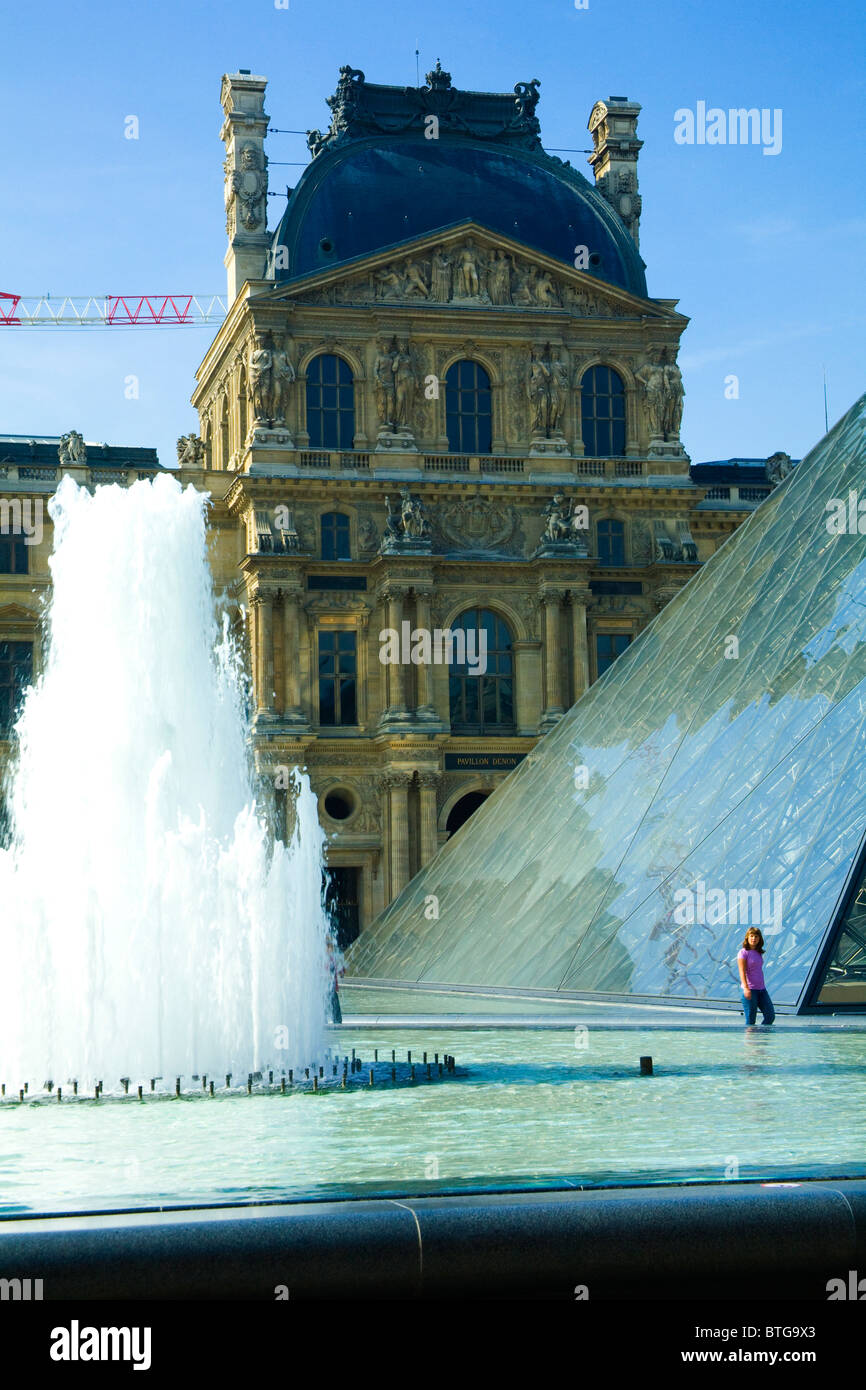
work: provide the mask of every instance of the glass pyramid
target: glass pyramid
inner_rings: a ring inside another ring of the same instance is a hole
[[[352,976],[406,982],[740,1004],[736,956],[749,924],[764,932],[766,984],[778,1008],[866,1002],[866,886],[860,857],[866,829],[866,537],[857,531],[857,501],[862,494],[866,531],[866,400],[864,396],[724,545],[358,941],[347,958]]]

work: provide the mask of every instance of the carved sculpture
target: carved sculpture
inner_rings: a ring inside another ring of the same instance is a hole
[[[386,496],[386,525],[381,548],[384,553],[402,550],[417,553],[430,553],[431,526],[420,498],[413,497],[409,489],[401,488],[399,510],[392,506],[390,497]]]
[[[284,423],[289,389],[296,378],[295,370],[285,350],[275,348],[271,336],[257,333],[251,347],[247,366],[248,390],[252,408],[254,426],[265,428]]]
[[[503,305],[511,303],[511,262],[509,256],[501,250],[495,250],[490,262],[488,272],[488,292],[490,299],[493,304]]]
[[[774,486],[779,484],[787,477],[794,467],[791,457],[785,452],[776,452],[767,459],[765,467],[767,479]]]
[[[409,429],[417,384],[411,357],[408,348],[408,343],[404,340],[398,346],[396,351],[392,356],[392,367],[395,385],[395,422],[398,427]]]
[[[530,401],[532,416],[532,428],[534,435],[548,437],[561,434],[560,421],[565,411],[569,388],[568,372],[564,362],[552,356],[551,348],[549,343],[543,356],[539,347],[532,347],[527,377],[527,394]]]
[[[636,376],[644,386],[651,437],[664,440],[678,440],[682,417],[684,392],[681,373],[675,363],[668,362],[667,349],[662,348],[656,361],[646,363],[637,371]]]
[[[557,493],[551,501],[544,507],[544,514],[547,519],[543,538],[556,542],[567,541],[572,533],[570,504],[562,493]]]
[[[393,428],[396,420],[396,388],[393,367],[393,354],[387,341],[382,339],[379,344],[374,370],[376,386],[376,402],[379,419],[384,428]]]
[[[481,292],[481,285],[480,274],[482,263],[480,255],[471,238],[459,249],[456,257],[455,272],[455,292],[458,297],[465,298],[471,298],[478,297]]]
[[[177,452],[179,465],[182,467],[205,468],[206,449],[202,439],[194,433],[191,433],[180,437],[177,441]]]
[[[438,248],[432,257],[431,284],[430,298],[435,302],[446,303],[450,301],[451,295],[451,261],[444,246]]]
[[[224,162],[225,182],[225,202],[227,217],[226,229],[229,236],[234,235],[238,219],[246,231],[256,231],[265,221],[265,204],[267,189],[267,175],[262,166],[266,164],[266,157],[253,145],[242,146],[238,167],[233,167],[230,158]]]
[[[59,460],[61,465],[80,465],[86,462],[86,448],[83,436],[77,431],[73,430],[61,435],[58,452]]]

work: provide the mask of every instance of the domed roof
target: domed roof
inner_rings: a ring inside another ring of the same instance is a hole
[[[457,92],[439,69],[428,75],[428,88],[406,89],[368,85],[356,70],[344,69],[336,96],[328,100],[334,114],[328,135],[310,132],[314,157],[293,192],[273,239],[268,275],[282,283],[469,220],[573,266],[576,246],[587,246],[591,257],[588,273],[641,297],[647,296],[643,261],[628,231],[600,194],[578,171],[542,151],[534,114],[538,83],[518,84],[514,95]],[[436,138],[424,138],[432,114],[439,121]]]

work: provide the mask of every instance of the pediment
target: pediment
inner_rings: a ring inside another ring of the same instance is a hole
[[[283,284],[261,297],[273,301],[365,307],[406,306],[417,309],[447,306],[457,310],[486,308],[536,313],[563,313],[576,318],[646,318],[685,325],[687,318],[675,312],[670,303],[641,298],[512,239],[468,221],[451,228],[390,247],[369,256]]]
[[[38,613],[15,603],[0,606],[0,627],[17,626],[24,624],[32,624],[38,622]]]

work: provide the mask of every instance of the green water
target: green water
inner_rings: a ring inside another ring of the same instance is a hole
[[[343,1028],[338,1036],[341,1052],[355,1047],[366,1061],[378,1045],[381,1057],[439,1051],[457,1056],[458,1076],[428,1083],[330,1093],[144,1101],[0,1106],[0,1214],[321,1197],[420,1194],[482,1188],[564,1186],[614,1183],[866,1175],[865,1034],[787,1029],[745,1031],[608,1030],[462,1028],[448,1025],[423,1030]],[[655,1075],[641,1077],[637,1058],[648,1053],[654,1057]]]

